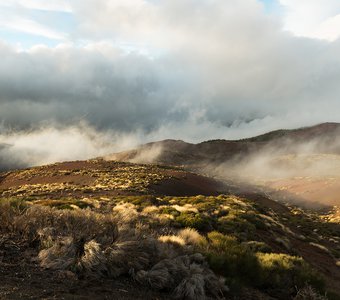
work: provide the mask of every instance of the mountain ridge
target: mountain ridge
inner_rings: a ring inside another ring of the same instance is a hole
[[[243,156],[255,153],[275,143],[278,148],[287,147],[292,150],[296,144],[307,143],[313,141],[319,141],[317,150],[329,153],[340,153],[340,146],[331,148],[327,146],[332,142],[334,142],[334,138],[340,134],[340,123],[329,122],[323,123],[308,127],[304,127],[296,129],[282,129],[273,131],[253,137],[236,140],[231,140],[219,139],[204,141],[196,144],[183,141],[170,139],[144,144],[132,150],[115,153],[104,156],[104,159],[111,160],[138,162],[151,162],[174,165],[194,165],[200,161],[206,163],[216,163]],[[146,153],[150,150],[151,158]]]

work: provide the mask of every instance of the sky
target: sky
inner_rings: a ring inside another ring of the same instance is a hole
[[[194,142],[220,138],[234,139],[252,136],[276,129],[301,127],[329,121],[340,122],[340,40],[340,0],[90,0],[8,0],[0,2],[0,163],[11,160],[31,160],[31,165],[60,160],[84,158],[127,149],[141,143],[171,138]]]

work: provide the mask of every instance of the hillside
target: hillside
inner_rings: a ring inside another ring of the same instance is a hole
[[[1,174],[0,189],[0,272],[2,279],[0,298],[9,299],[63,299],[101,299],[105,298],[122,299],[252,299],[304,299],[303,295],[327,294],[329,299],[338,299],[340,274],[340,226],[337,222],[336,210],[321,214],[304,211],[298,207],[283,205],[259,193],[249,192],[230,192],[235,188],[212,179],[173,167],[127,163],[97,160],[60,163]]]
[[[220,163],[234,159],[239,160],[249,155],[255,154],[269,147],[276,147],[282,151],[292,153],[296,152],[296,146],[311,142],[317,142],[315,151],[325,153],[340,154],[340,146],[334,143],[336,138],[340,135],[340,123],[324,123],[315,126],[289,130],[278,130],[254,137],[240,140],[213,140],[195,144],[188,143],[178,140],[167,140],[145,144],[134,150],[111,154],[104,158],[109,159],[122,161],[162,163],[168,165],[178,165],[189,166],[204,165],[214,163]]]
[[[133,150],[109,155],[104,159],[111,160],[165,164],[166,165],[178,166],[225,181],[232,182],[237,186],[242,185],[242,189],[246,186],[254,190],[260,190],[275,198],[283,201],[316,208],[326,206],[340,205],[340,175],[339,171],[340,163],[340,123],[324,123],[315,126],[289,130],[279,130],[267,133],[256,137],[234,141],[222,140],[215,140],[194,144],[186,143],[182,141],[168,140],[143,145]]]
[[[284,129],[274,131],[260,135],[252,138],[244,139],[247,141],[263,142],[267,142],[278,139],[287,138],[294,141],[306,141],[321,137],[325,137],[332,138],[340,133],[340,123],[326,122],[328,123],[322,123],[314,126],[288,130],[282,130]]]
[[[170,167],[151,165],[140,165],[134,164],[100,160],[67,162],[4,173],[0,175],[0,195],[6,197],[17,196],[35,199],[43,197],[54,199],[59,199],[65,197],[83,197],[87,196],[92,197],[126,195],[155,194],[180,196],[189,195],[216,195],[224,191],[224,187],[222,183],[215,180],[176,168]]]

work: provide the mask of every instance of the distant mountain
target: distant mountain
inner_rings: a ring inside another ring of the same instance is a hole
[[[278,130],[254,137],[240,140],[213,140],[195,144],[188,143],[176,140],[167,140],[143,145],[133,150],[109,155],[104,159],[140,163],[152,163],[183,167],[188,170],[207,175],[226,181],[229,186],[237,186],[233,191],[261,189],[265,194],[282,201],[312,207],[317,207],[327,205],[339,205],[340,181],[340,123],[324,123],[315,126],[289,130]]]
[[[166,140],[145,144],[133,150],[116,153],[106,156],[105,159],[123,161],[145,163],[157,163],[169,165],[191,166],[192,167],[214,163],[219,163],[234,159],[242,159],[248,155],[256,153],[262,150],[274,147],[279,151],[287,153],[292,153],[296,152],[297,147],[309,143],[313,143],[311,151],[318,153],[340,153],[340,143],[337,143],[337,137],[340,137],[340,123],[323,123],[315,126],[289,130],[278,130],[254,137],[240,140],[211,140],[196,144],[187,143],[180,140]]]
[[[340,134],[340,123],[328,122],[327,123],[323,123],[313,126],[309,127],[305,127],[297,129],[287,130],[283,129],[274,131],[261,135],[243,140],[243,141],[256,142],[270,142],[270,141],[284,138],[288,138],[297,141],[306,141],[317,138],[324,137],[334,137],[334,135]]]

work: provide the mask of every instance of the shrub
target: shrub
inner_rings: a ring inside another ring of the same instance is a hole
[[[180,214],[181,213],[174,208],[175,207],[167,206],[163,206],[161,207],[160,208],[159,213],[162,214],[166,214],[173,215],[175,217],[179,216]]]
[[[163,243],[167,243],[172,244],[178,246],[184,246],[185,244],[185,240],[182,238],[178,236],[174,235],[163,235],[158,238],[159,241]]]
[[[155,196],[149,195],[142,195],[140,196],[127,196],[119,198],[119,202],[127,202],[132,204],[136,206],[138,209],[140,211],[144,209],[146,207],[154,205],[157,206],[161,204],[161,203]]]
[[[49,237],[39,235],[42,229],[49,228],[53,228],[53,232],[48,233],[56,236],[53,237],[62,236],[68,236],[77,237],[82,236],[88,239],[96,238],[96,240],[102,243],[110,243],[117,237],[117,231],[116,220],[112,215],[108,215],[96,213],[88,209],[80,210],[58,210],[54,208],[39,206],[33,206],[23,211],[25,212],[13,214],[12,221],[13,230],[20,234],[31,243],[31,242],[40,241],[45,238],[49,239]]]
[[[272,294],[278,297],[282,294],[287,297],[294,293],[295,287],[300,289],[307,285],[309,285],[317,289],[318,291],[323,292],[325,287],[323,279],[300,257],[292,256],[286,254],[266,253],[256,253],[260,267],[260,271],[258,275],[259,281],[258,286],[272,291]]]
[[[93,208],[93,205],[90,204],[80,200],[73,199],[69,199],[57,200],[48,199],[46,200],[39,200],[34,203],[37,204],[44,206],[54,207],[60,209],[69,209],[82,208],[80,209],[89,208]]]
[[[270,246],[263,242],[255,241],[251,241],[247,242],[244,242],[243,245],[248,248],[251,252],[257,252],[268,253],[272,252],[272,248]]]
[[[189,228],[185,228],[185,229],[179,231],[177,235],[184,240],[187,245],[191,245],[198,246],[203,245],[206,243],[206,239],[201,235],[194,229]]]
[[[189,212],[186,211],[181,213],[180,214],[175,220],[177,222],[183,227],[188,227],[196,229],[200,231],[209,231],[213,229],[212,223],[212,219],[205,215],[199,213]]]
[[[202,250],[206,256],[211,268],[217,273],[226,277],[228,285],[232,288],[241,284],[249,285],[266,291],[271,295],[280,299],[289,299],[294,293],[296,287],[299,288],[309,285],[321,292],[324,292],[324,280],[301,258],[285,254],[267,253],[258,252],[259,249],[266,250],[271,250],[263,243],[257,242],[241,243],[233,236],[223,234],[215,231],[208,234],[208,245],[204,245]]]
[[[256,232],[256,227],[245,219],[235,214],[229,214],[226,216],[222,217],[218,219],[218,223],[217,227],[220,232],[227,234],[235,233],[239,233],[243,235],[244,238],[248,238],[246,237],[251,236]]]
[[[256,227],[256,229],[260,229],[264,230],[268,227],[267,226],[262,218],[259,217],[257,213],[253,212],[250,212],[243,215],[242,216],[243,220],[244,219]]]
[[[215,231],[208,234],[209,245],[205,253],[208,259],[208,261],[213,270],[222,275],[237,282],[240,281],[246,283],[250,283],[256,280],[259,269],[259,265],[256,256],[246,247],[238,243],[237,239],[233,236],[225,235]]]
[[[297,294],[294,298],[294,300],[327,300],[327,298],[321,295],[310,286],[309,287],[308,285],[303,288],[299,290]]]

